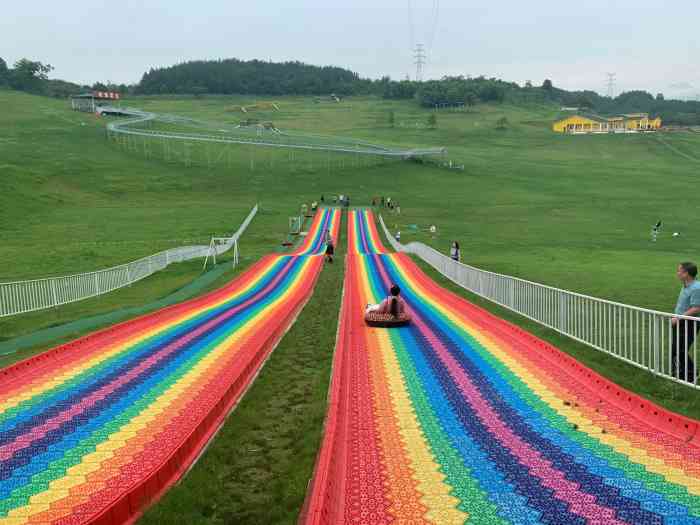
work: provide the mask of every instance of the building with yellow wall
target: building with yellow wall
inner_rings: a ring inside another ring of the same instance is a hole
[[[561,133],[569,133],[573,134],[622,132],[653,131],[658,130],[662,125],[660,117],[650,118],[648,114],[644,113],[637,113],[610,117],[603,117],[596,115],[580,115],[582,114],[573,115],[557,121],[553,125],[553,131]]]

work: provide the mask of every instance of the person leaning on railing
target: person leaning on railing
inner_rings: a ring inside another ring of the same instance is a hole
[[[672,359],[672,368],[671,372],[673,376],[694,383],[695,375],[695,364],[688,352],[694,341],[697,332],[700,327],[700,322],[674,317],[671,320],[673,326],[671,355]],[[696,279],[698,271],[696,264],[689,262],[681,262],[677,269],[677,275],[683,286],[680,292],[674,313],[678,315],[693,316],[700,314],[700,283]]]
[[[461,259],[461,253],[459,244],[457,241],[453,241],[450,250],[450,256],[454,261],[459,262]]]

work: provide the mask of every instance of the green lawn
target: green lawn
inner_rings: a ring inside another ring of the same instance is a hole
[[[461,241],[466,261],[477,266],[620,301],[665,310],[671,309],[677,290],[673,271],[678,260],[695,258],[699,239],[694,230],[695,201],[690,197],[700,163],[687,158],[700,150],[700,134],[561,136],[551,132],[549,126],[557,107],[478,106],[471,112],[439,112],[437,130],[387,126],[387,111],[395,110],[397,125],[425,122],[429,113],[413,103],[351,98],[340,104],[314,104],[310,98],[286,97],[275,99],[283,111],[250,113],[261,120],[273,120],[280,129],[338,135],[398,146],[447,146],[449,159],[466,166],[461,172],[401,162],[359,168],[332,155],[296,156],[291,165],[288,151],[230,147],[223,158],[219,150],[209,153],[220,160],[211,167],[158,160],[161,144],[149,145],[149,159],[140,148],[128,151],[104,140],[102,119],[70,111],[66,102],[0,91],[3,117],[0,127],[0,154],[4,174],[0,181],[0,233],[4,242],[0,257],[0,280],[10,280],[89,270],[119,263],[182,243],[206,242],[211,235],[233,231],[253,203],[260,201],[264,211],[253,223],[247,241],[264,252],[278,243],[292,211],[323,193],[349,193],[355,204],[368,204],[373,195],[390,195],[401,204],[402,216],[389,219],[390,226],[401,229],[405,240],[423,240],[445,251],[453,238]],[[135,98],[127,103],[147,110],[175,113],[204,120],[235,123],[248,116],[226,110],[230,105],[255,102],[251,97]],[[666,228],[656,244],[649,242],[649,227],[661,217]],[[509,120],[508,129],[499,131],[494,123],[503,115]],[[425,232],[430,223],[439,228],[434,241]],[[414,224],[420,228],[416,234],[408,226]]]
[[[239,147],[187,146],[195,165],[184,165],[184,144],[167,151],[162,143],[131,142],[130,149],[105,140],[104,119],[69,111],[69,103],[0,90],[0,281],[86,271],[118,264],[176,245],[208,242],[209,236],[233,231],[256,201],[262,208],[240,245],[247,262],[278,248],[288,226],[288,218],[304,202],[339,193],[350,194],[354,205],[368,205],[374,195],[390,196],[401,204],[401,216],[383,213],[391,230],[401,229],[403,243],[418,239],[446,252],[453,238],[462,244],[464,261],[479,267],[630,304],[670,311],[680,288],[673,275],[679,260],[698,260],[700,235],[696,232],[694,191],[700,162],[700,134],[560,136],[549,129],[558,107],[482,105],[469,112],[439,112],[437,130],[421,128],[430,113],[409,101],[351,98],[339,104],[314,104],[309,97],[276,97],[282,111],[248,115],[227,111],[229,105],[254,102],[254,97],[136,97],[125,104],[151,111],[174,113],[206,121],[235,124],[248,117],[274,122],[279,129],[346,137],[395,146],[447,146],[447,159],[465,166],[464,172],[411,162],[362,163],[355,157]],[[292,523],[303,498],[321,428],[337,312],[341,268],[324,269],[316,294],[272,358],[233,417],[192,474],[143,520],[161,524],[174,516],[196,523]],[[161,299],[201,275],[195,262],[175,267],[120,292],[54,310],[0,320],[0,342],[44,327]],[[489,307],[551,341],[610,378],[680,412],[700,417],[700,395],[683,387],[671,385],[496,308]],[[665,227],[657,243],[650,242],[649,228],[661,218]],[[496,129],[496,121],[503,116],[509,121],[506,130]],[[389,110],[395,111],[396,128],[387,126]],[[438,226],[435,239],[426,231],[430,224]],[[35,353],[52,344],[47,342],[28,350]],[[212,287],[233,276],[231,271]]]

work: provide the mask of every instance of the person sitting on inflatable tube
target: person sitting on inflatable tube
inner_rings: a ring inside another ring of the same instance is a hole
[[[379,304],[368,304],[365,310],[365,320],[369,326],[395,326],[404,325],[410,322],[410,315],[407,313],[405,303],[400,296],[400,288],[395,283],[390,290],[391,295],[387,297]]]

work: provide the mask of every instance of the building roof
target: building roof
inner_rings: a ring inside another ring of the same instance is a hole
[[[95,91],[91,93],[84,93],[77,95],[72,95],[71,98],[84,99],[91,99],[91,98],[103,100],[117,100],[121,98],[120,93],[114,92]]]
[[[595,122],[602,123],[606,123],[607,119],[598,115],[590,113],[575,113],[577,114],[560,115],[557,121],[560,121],[575,117],[585,118]]]

